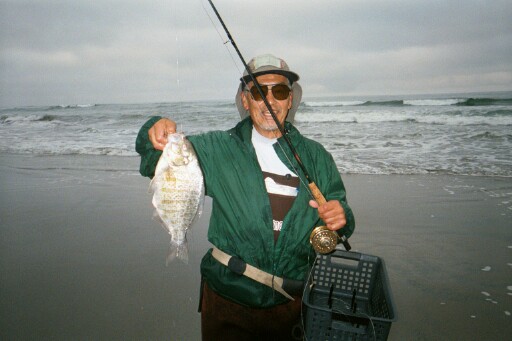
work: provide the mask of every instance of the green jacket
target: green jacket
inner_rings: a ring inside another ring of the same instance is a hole
[[[305,280],[309,269],[316,255],[309,242],[309,236],[314,227],[323,225],[319,218],[317,211],[309,206],[310,195],[307,189],[307,183],[301,182],[296,200],[285,218],[277,243],[273,242],[272,213],[262,173],[251,141],[252,127],[251,118],[247,118],[228,131],[215,131],[188,137],[197,154],[204,177],[206,194],[212,198],[212,210],[207,239],[214,245],[228,254],[233,255],[262,270],[277,276],[298,280]],[[355,226],[353,214],[347,203],[343,183],[332,156],[318,143],[302,136],[297,129],[287,122],[288,135],[308,172],[327,200],[335,199],[340,201],[346,212],[347,224],[342,230],[347,237],[351,235]],[[224,297],[243,305],[262,308],[269,307],[286,302],[286,298],[270,288],[243,276],[237,275],[213,258],[210,250],[203,258],[201,265],[201,272],[209,287]],[[136,142],[136,150],[141,156],[141,164],[140,171],[142,175],[152,177],[161,152],[155,150],[149,141],[147,133],[149,129],[160,117],[154,117],[142,127]],[[276,152],[286,166],[293,161],[293,171],[302,174],[298,165],[281,137],[280,143],[274,145]],[[282,148],[286,149],[288,157],[284,156]]]

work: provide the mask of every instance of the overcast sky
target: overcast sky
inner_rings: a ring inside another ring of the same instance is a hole
[[[477,0],[388,0],[214,0],[216,6],[246,59],[261,53],[272,53],[285,59],[294,71],[300,74],[305,97],[329,95],[374,95],[512,90],[512,0]],[[0,0],[0,107],[35,105],[162,102],[184,100],[233,99],[242,66],[230,45],[224,45],[225,35],[206,0],[153,0],[149,1],[115,0],[32,0]]]

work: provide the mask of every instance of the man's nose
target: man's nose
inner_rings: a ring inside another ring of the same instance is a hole
[[[273,95],[272,88],[268,88],[268,90],[266,96],[267,100],[269,103],[274,101],[275,99]]]

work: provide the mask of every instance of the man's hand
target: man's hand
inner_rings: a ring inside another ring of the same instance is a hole
[[[176,132],[176,123],[173,121],[166,118],[163,118],[158,121],[149,129],[148,133],[149,139],[155,149],[159,150],[163,150],[167,142],[167,136]]]
[[[345,226],[346,220],[345,212],[339,201],[335,200],[331,200],[320,206],[318,204],[315,200],[310,200],[309,205],[314,208],[317,208],[320,217],[325,223],[328,229],[335,231]]]

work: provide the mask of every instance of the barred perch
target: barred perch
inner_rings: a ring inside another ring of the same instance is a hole
[[[171,236],[170,249],[166,264],[177,258],[188,264],[188,246],[186,238],[187,231],[195,220],[201,215],[204,198],[204,185],[203,176],[196,155],[192,146],[182,133],[175,133],[168,136],[168,141],[157,164],[154,177],[150,184],[150,189],[153,193],[152,203],[155,208],[155,215],[161,222]]]

